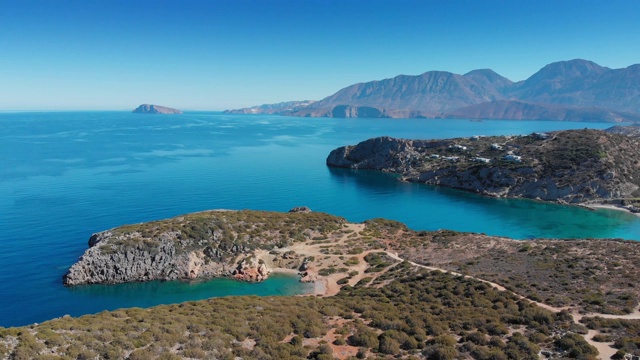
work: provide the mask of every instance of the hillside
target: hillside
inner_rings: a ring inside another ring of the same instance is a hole
[[[560,105],[556,104],[534,103],[517,100],[498,100],[464,107],[454,110],[445,116],[449,118],[488,119],[534,120],[543,119],[551,119],[563,121],[602,122],[619,122],[640,121],[640,114],[625,113],[594,107],[584,107]]]
[[[621,352],[638,353],[633,341],[636,324],[639,289],[630,285],[640,274],[635,264],[640,257],[640,243],[630,241],[575,240],[534,240],[525,242],[477,234],[443,230],[434,232],[414,231],[397,222],[379,219],[353,224],[327,214],[217,211],[191,214],[171,219],[113,229],[111,234],[148,234],[150,248],[160,249],[163,235],[168,233],[181,234],[197,219],[205,219],[200,235],[211,247],[211,234],[218,233],[221,221],[234,232],[241,229],[257,236],[231,241],[253,249],[271,248],[262,259],[274,267],[273,258],[304,258],[305,272],[314,272],[326,297],[244,297],[222,298],[142,309],[107,311],[78,318],[65,317],[26,327],[0,329],[0,358],[23,359],[60,357],[64,359],[85,358],[170,359],[188,358],[299,359],[395,358],[440,359],[468,358],[479,359],[538,359],[540,351],[552,358],[594,359],[597,353],[595,345],[608,354],[617,351],[590,338],[606,330],[607,344],[614,342]],[[117,250],[125,252],[141,246],[136,237],[121,238]],[[310,238],[304,236],[308,228],[321,232]],[[195,241],[178,248],[184,251],[202,241]],[[618,314],[597,318],[592,312]],[[93,236],[94,248],[104,245]]]
[[[329,112],[336,106],[342,105],[371,107],[383,110],[388,112],[409,110],[418,112],[425,116],[433,116],[465,106],[495,100],[502,97],[498,90],[493,86],[493,82],[485,77],[475,74],[464,76],[442,71],[432,71],[416,76],[401,75],[390,79],[357,84],[345,88],[330,96],[307,107],[293,112],[294,115],[304,116],[310,111],[316,112],[321,111]]]
[[[633,137],[638,138],[640,138],[640,124],[634,124],[636,125],[626,126],[614,126],[607,129],[605,129],[605,131],[611,133],[624,135]]]
[[[167,280],[186,280],[235,275],[246,281],[259,281],[267,278],[269,270],[255,255],[261,250],[270,250],[288,245],[295,241],[304,241],[340,228],[345,219],[318,213],[305,215],[301,213],[275,214],[256,211],[209,211],[180,216],[175,218],[135,225],[128,225],[91,235],[89,248],[64,276],[63,283],[69,286],[87,284],[105,283],[109,284],[136,281]],[[281,266],[297,269],[303,261],[294,257],[281,258]],[[277,261],[273,256],[269,262]]]
[[[419,75],[400,75],[392,78],[360,83],[348,86],[321,100],[302,106],[291,107],[278,112],[283,115],[310,117],[350,117],[373,118],[383,117],[402,118],[447,118],[456,117],[476,119],[512,119],[623,122],[640,120],[640,65],[632,65],[623,69],[611,69],[586,60],[575,59],[548,64],[526,80],[515,83],[489,69],[474,70],[462,75],[441,71],[429,71]],[[254,108],[229,111],[231,112],[252,113]],[[271,107],[264,105],[257,109]]]
[[[347,146],[332,150],[327,159],[327,166],[361,169],[369,169],[400,174],[403,180],[460,189],[497,197],[519,197],[567,203],[585,203],[637,197],[640,184],[640,173],[638,158],[640,142],[635,138],[594,130],[585,130],[560,131],[546,134],[533,134],[526,136],[500,136],[463,138],[439,140],[405,140],[386,137],[370,139],[354,146]]]

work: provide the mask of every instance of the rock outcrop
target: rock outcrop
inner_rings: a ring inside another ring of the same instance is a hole
[[[120,247],[117,243],[135,241],[133,237],[126,235],[116,235],[110,231],[93,234],[89,243],[90,247],[77,262],[68,270],[63,279],[63,283],[70,286],[84,284],[110,284],[128,282],[138,282],[154,280],[189,280],[197,278],[210,278],[228,275],[233,271],[233,267],[227,263],[211,261],[211,252],[207,249],[184,252],[177,251],[175,233],[169,233],[161,235],[153,246],[149,246],[142,241],[131,247]]]
[[[142,104],[132,111],[133,113],[150,114],[182,114],[182,111],[172,108],[157,105],[149,104]]]
[[[570,203],[582,203],[610,199],[622,199],[639,195],[640,181],[639,159],[640,145],[638,139],[594,130],[570,130],[551,133],[536,133],[526,136],[476,137],[441,140],[408,140],[385,137],[370,139],[354,146],[347,146],[332,150],[327,159],[327,166],[360,169],[370,169],[399,174],[403,180],[460,189],[497,197],[519,197]]]
[[[637,123],[632,125],[626,126],[615,126],[605,129],[605,131],[611,133],[615,134],[619,134],[633,137],[638,138],[640,138],[640,124]]]
[[[312,212],[310,208],[306,206],[298,206],[300,207],[295,207],[289,210],[290,213],[310,213]]]
[[[134,225],[127,225],[92,235],[89,240],[89,248],[63,277],[63,284],[70,286],[84,284],[105,284],[157,280],[187,280],[225,276],[232,276],[240,280],[253,281],[264,281],[271,272],[269,266],[287,267],[293,269],[299,267],[302,260],[290,253],[274,250],[297,241],[303,241],[340,228],[346,220],[322,213],[269,213],[257,211],[209,211],[185,215],[170,219]]]
[[[252,282],[257,282],[262,281],[267,279],[271,271],[262,260],[256,260],[256,256],[250,256],[240,261],[237,266],[233,271],[232,274],[235,279]]]

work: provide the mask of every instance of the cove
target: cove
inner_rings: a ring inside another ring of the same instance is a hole
[[[0,113],[0,269],[0,326],[23,325],[69,314],[77,315],[130,306],[149,306],[233,294],[228,284],[215,282],[199,284],[152,283],[68,289],[62,286],[61,277],[86,249],[90,234],[122,225],[156,220],[208,209],[248,209],[282,211],[304,205],[312,209],[341,216],[354,223],[379,217],[402,221],[415,230],[451,229],[524,239],[535,238],[607,238],[640,239],[640,218],[622,212],[602,210],[595,211],[527,200],[495,199],[453,190],[400,182],[389,174],[327,168],[325,158],[335,148],[378,136],[431,139],[479,135],[519,134],[585,127],[603,129],[612,124],[539,121],[493,121],[473,122],[463,119],[330,119],[192,112],[173,116],[131,114],[127,112],[57,112],[53,113]],[[296,288],[297,280],[292,278],[292,283],[277,288]],[[251,289],[255,284],[241,284]]]

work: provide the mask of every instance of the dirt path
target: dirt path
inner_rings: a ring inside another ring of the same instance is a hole
[[[615,354],[617,350],[612,347],[613,342],[606,343],[593,341],[593,336],[600,334],[600,332],[596,330],[589,330],[587,334],[584,337],[586,341],[597,349],[599,353],[598,358],[601,359],[609,359]]]
[[[349,223],[344,229],[345,233],[333,242],[329,243],[324,242],[315,244],[311,242],[297,243],[290,246],[284,250],[292,250],[299,254],[306,256],[313,256],[317,258],[332,258],[336,259],[344,255],[337,255],[322,253],[323,247],[334,245],[339,245],[345,243],[349,237],[354,233],[358,233],[364,229],[365,225]],[[314,291],[314,295],[327,296],[332,296],[338,293],[341,287],[337,282],[341,279],[345,277],[345,273],[336,273],[326,276],[318,276]],[[357,265],[347,266],[348,272],[356,271],[359,273],[350,279],[349,284],[354,285],[364,277],[364,272],[367,266],[364,257],[372,251],[366,251],[355,256],[359,260]],[[310,271],[315,272],[319,271],[320,266],[317,266],[315,263],[310,266]]]
[[[384,252],[390,257],[401,262],[408,261],[411,265],[433,271],[438,271],[483,282],[500,291],[509,291],[503,285],[483,279],[432,266],[427,266],[403,259],[396,252],[376,250],[368,250],[353,256],[358,258],[358,264],[347,267],[349,272],[358,271],[357,275],[350,277],[348,284],[352,286],[367,276],[366,272],[367,264],[363,257],[372,252]],[[364,229],[365,224],[347,224],[344,230],[352,230],[345,233],[339,238],[329,243],[325,242],[316,244],[309,242],[293,244],[286,250],[292,250],[299,254],[306,256],[313,256],[319,258],[335,259],[342,256],[323,253],[323,248],[329,245],[336,245],[343,244],[354,233],[358,233]],[[341,286],[336,282],[345,277],[345,273],[336,273],[328,276],[318,276],[314,294],[322,296],[332,296],[338,293]],[[599,351],[598,359],[608,359],[616,352],[611,343],[596,342],[591,339],[600,332],[596,330],[589,330],[588,334],[584,335],[585,340]],[[572,312],[574,320],[577,324],[582,318],[597,316],[612,319],[626,319],[631,320],[640,319],[640,306],[632,313],[627,315],[591,314],[580,314],[576,311]],[[533,301],[517,293],[510,291],[519,298],[533,303],[540,307],[555,313],[571,309],[568,307],[555,307],[544,303]],[[311,270],[317,271],[331,260],[322,260],[314,264],[319,268]]]
[[[465,278],[473,279],[487,284],[498,290],[503,291],[508,291],[505,287],[499,284],[486,280],[468,275],[464,275],[460,273],[455,272],[440,268],[422,265],[411,261],[406,260],[411,264],[415,266],[434,271],[438,271],[447,273],[451,274],[455,276],[461,276]],[[513,293],[518,297],[529,301],[541,307],[553,312],[559,312],[568,308],[562,308],[554,307],[550,305],[533,301],[521,295]],[[397,260],[402,261],[406,261],[398,256],[397,253],[386,252],[389,256]]]
[[[601,333],[596,330],[589,330],[587,334],[583,336],[588,343],[598,349],[599,354],[598,359],[609,359],[614,355],[617,350],[611,346],[614,342],[606,343],[593,341],[594,336]],[[595,313],[585,314],[580,314],[576,311],[572,312],[574,322],[579,323],[582,318],[587,317],[593,317],[597,316],[609,319],[622,319],[633,320],[640,319],[640,305],[631,314],[623,315],[599,314]],[[422,265],[406,260],[411,264],[418,267],[430,270],[445,272],[457,276],[461,276],[483,282],[501,291],[508,291],[505,287],[499,284],[490,281],[440,268]],[[560,308],[538,302],[533,301],[521,295],[510,291],[519,298],[527,300],[542,308],[546,309],[555,313],[569,309],[568,307]],[[406,261],[397,255],[397,253],[393,253],[386,251],[387,255],[399,261]]]
[[[640,320],[640,306],[638,306],[632,313],[624,315],[601,314],[597,313],[580,314],[576,312],[573,315],[577,322],[584,317],[599,317],[609,319],[615,319],[636,320]]]

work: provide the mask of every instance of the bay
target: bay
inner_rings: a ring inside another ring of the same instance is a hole
[[[611,124],[538,121],[489,121],[406,119],[318,119],[194,112],[172,116],[131,114],[126,112],[17,112],[0,114],[0,294],[0,326],[22,325],[68,314],[77,315],[130,306],[147,306],[235,294],[216,282],[192,284],[153,283],[68,289],[62,286],[61,277],[85,250],[91,233],[130,223],[149,221],[207,209],[254,209],[280,211],[303,205],[357,222],[376,217],[394,219],[420,230],[450,229],[521,238],[609,238],[640,239],[640,218],[622,212],[603,210],[594,211],[526,200],[494,199],[453,190],[400,182],[393,176],[367,171],[326,168],[325,161],[327,154],[336,147],[383,135],[407,138],[442,138],[477,135],[519,134],[573,128],[606,128]],[[255,295],[284,295],[308,291],[290,277],[269,290],[256,290],[256,284],[239,284]]]

